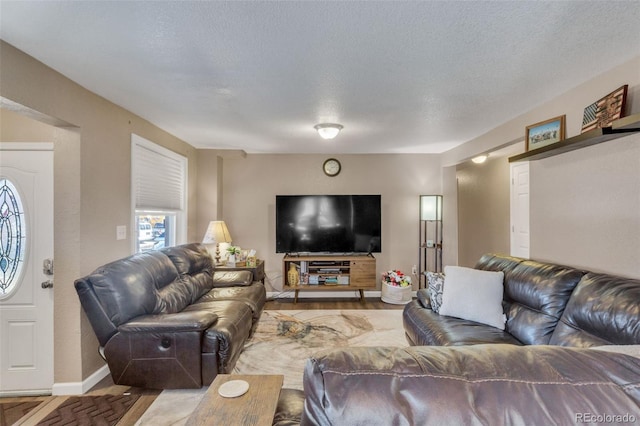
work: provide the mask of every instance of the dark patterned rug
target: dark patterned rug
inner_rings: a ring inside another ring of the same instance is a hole
[[[89,396],[76,396],[70,397],[55,410],[39,423],[38,426],[107,426],[115,426],[138,399],[140,395],[130,395],[111,395]]]
[[[21,418],[27,414],[33,409],[39,405],[43,401],[30,401],[28,402],[8,402],[0,403],[0,426],[9,426],[14,424]]]

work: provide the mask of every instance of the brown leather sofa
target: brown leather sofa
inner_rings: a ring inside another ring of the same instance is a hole
[[[418,290],[417,298],[404,307],[403,323],[407,339],[411,345],[427,345],[450,346],[492,343],[506,343],[518,345],[553,345],[583,347],[606,345],[623,345],[640,344],[640,281],[611,275],[594,273],[564,266],[501,255],[487,254],[480,259],[475,269],[504,272],[504,288],[503,309],[507,319],[504,331],[487,325],[461,319],[439,315],[431,310],[428,289]]]
[[[541,345],[482,344],[478,345],[449,347],[433,346],[414,346],[407,348],[354,348],[320,353],[310,359],[305,368],[303,409],[299,422],[303,425],[569,425],[585,423],[612,424],[636,424],[640,419],[640,358],[618,353],[609,353],[598,350]],[[301,393],[289,395],[288,403],[300,405]],[[607,416],[608,421],[596,421],[597,416]],[[280,425],[295,424],[292,418]],[[278,420],[284,416],[278,412]]]
[[[604,423],[632,423],[640,421],[640,280],[582,271],[569,267],[499,255],[484,255],[475,267],[479,269],[504,272],[504,311],[508,319],[504,331],[463,319],[442,316],[431,311],[428,292],[420,290],[416,299],[404,307],[403,321],[410,348],[351,348],[317,353],[307,363],[304,374],[304,391],[283,390],[274,423],[281,426],[297,424],[310,425],[346,424],[351,425],[438,425],[442,424],[493,425]]]
[[[75,285],[82,306],[99,341],[101,352],[107,363],[115,384],[157,389],[176,388],[198,388],[211,383],[217,374],[231,372],[247,340],[257,324],[267,299],[263,283],[253,281],[252,273],[248,271],[223,272],[215,270],[212,259],[205,247],[199,244],[188,244],[138,254],[104,265],[85,277],[76,280]]]

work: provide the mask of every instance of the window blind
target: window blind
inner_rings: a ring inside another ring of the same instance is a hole
[[[132,179],[135,201],[135,208],[142,210],[152,210],[156,209],[169,210],[184,210],[186,183],[186,158],[140,137],[133,137],[132,162]]]

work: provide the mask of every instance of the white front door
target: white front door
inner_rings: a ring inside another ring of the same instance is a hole
[[[53,275],[45,273],[43,266],[45,260],[53,260],[53,144],[9,143],[0,143],[0,396],[40,394],[50,394],[54,382],[53,367]]]
[[[529,258],[530,254],[530,243],[529,220],[530,216],[529,207],[529,162],[513,163],[511,169],[511,255],[524,258]]]

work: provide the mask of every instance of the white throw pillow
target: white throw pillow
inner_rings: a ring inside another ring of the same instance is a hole
[[[504,330],[506,319],[502,306],[504,288],[503,284],[504,272],[495,272],[455,266],[445,266],[445,280],[443,288],[442,302],[439,313],[443,315],[455,317],[486,324]]]

